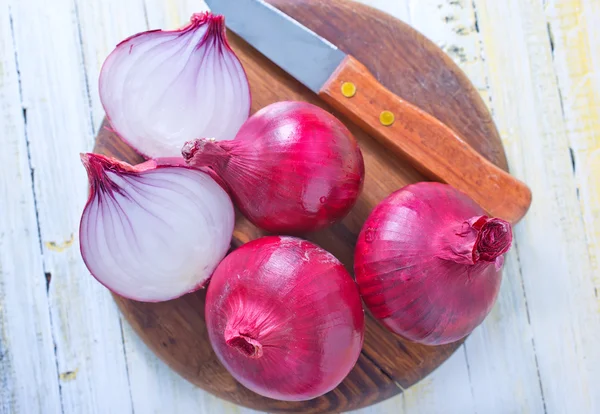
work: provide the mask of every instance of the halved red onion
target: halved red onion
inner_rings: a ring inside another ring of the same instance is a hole
[[[172,299],[202,287],[229,249],[234,225],[234,212],[232,203],[226,192],[208,175],[200,171],[181,166],[171,166],[166,163],[151,161],[141,164],[137,167],[97,154],[82,154],[81,158],[88,174],[90,185],[90,195],[82,215],[80,226],[80,240],[82,257],[91,274],[101,283],[119,295],[139,301],[156,302]]]
[[[241,63],[227,42],[223,16],[207,13],[193,14],[190,24],[181,29],[172,31],[154,30],[137,34],[121,42],[106,60],[102,68],[99,84],[100,98],[113,129],[129,144],[146,157],[180,156],[181,146],[188,140],[199,137],[213,137],[218,140],[232,139],[249,115],[251,98],[248,81]]]

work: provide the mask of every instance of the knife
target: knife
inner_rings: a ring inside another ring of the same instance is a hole
[[[468,195],[492,216],[502,218],[512,223],[519,221],[526,213],[531,202],[531,192],[527,186],[483,157],[472,148],[451,129],[434,117],[399,97],[381,85],[362,63],[276,8],[261,0],[205,0],[213,13],[225,15],[226,26],[273,62],[299,81],[381,143],[385,148],[406,159],[423,174],[429,178],[449,184]]]

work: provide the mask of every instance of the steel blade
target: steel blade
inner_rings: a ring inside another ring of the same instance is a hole
[[[225,15],[226,26],[241,37],[268,58],[313,91],[317,93],[342,61],[346,55],[334,45],[329,42],[274,7],[261,0],[205,0],[213,13]]]

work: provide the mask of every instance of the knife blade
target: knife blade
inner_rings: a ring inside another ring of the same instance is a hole
[[[332,73],[341,63],[346,56],[341,50],[269,4],[261,1],[249,0],[234,0],[235,6],[228,0],[210,0],[206,2],[214,13],[224,14],[227,27],[244,39],[265,56],[316,93],[320,90]],[[285,52],[293,49],[294,53]],[[268,35],[276,33],[275,37]]]
[[[406,159],[427,177],[449,184],[468,195],[492,216],[500,217],[514,224],[525,215],[531,202],[531,192],[527,186],[480,155],[450,128],[432,116],[394,94],[379,83],[364,65],[352,56],[345,53],[331,43],[263,0],[205,0],[213,13],[224,14],[227,27],[292,76],[302,83],[380,142],[383,146]]]

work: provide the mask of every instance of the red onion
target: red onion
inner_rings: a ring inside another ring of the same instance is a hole
[[[266,397],[290,401],[308,400],[319,396],[333,389],[347,376],[359,357],[364,335],[364,314],[356,284],[343,266],[334,256],[312,243],[292,237],[268,236],[248,243],[228,255],[216,269],[208,289],[206,301],[206,321],[210,340],[219,359],[237,380],[251,390]]]
[[[142,154],[149,157],[176,156],[180,155],[181,146],[189,139],[205,136],[221,139],[232,139],[249,115],[251,98],[247,77],[239,60],[227,43],[223,16],[202,13],[192,15],[190,24],[181,29],[170,31],[154,30],[137,34],[121,42],[105,61],[100,76],[100,98],[113,129],[124,140]]]
[[[364,165],[361,152],[353,136],[343,124],[332,115],[318,107],[304,102],[279,102],[261,109],[245,123],[234,140],[217,142],[207,139],[194,140],[185,144],[182,153],[190,166],[211,166],[230,187],[234,201],[244,215],[257,226],[271,232],[296,234],[323,228],[344,217],[355,203],[361,191],[364,178]]]
[[[373,315],[392,331],[412,341],[432,345],[450,343],[465,337],[480,324],[492,308],[500,287],[503,256],[509,249],[512,241],[512,231],[509,223],[500,219],[487,217],[477,204],[461,192],[446,184],[424,182],[408,186],[392,194],[376,207],[365,223],[357,242],[355,257],[355,275],[364,302]]]
[[[101,283],[119,295],[139,301],[158,302],[178,297],[203,286],[229,249],[234,225],[234,212],[232,203],[225,191],[207,174],[187,167],[169,165],[177,164],[177,160],[152,160],[134,167],[120,161],[96,154],[82,154],[81,158],[89,176],[90,194],[80,222],[80,241],[82,257],[91,274]]]

